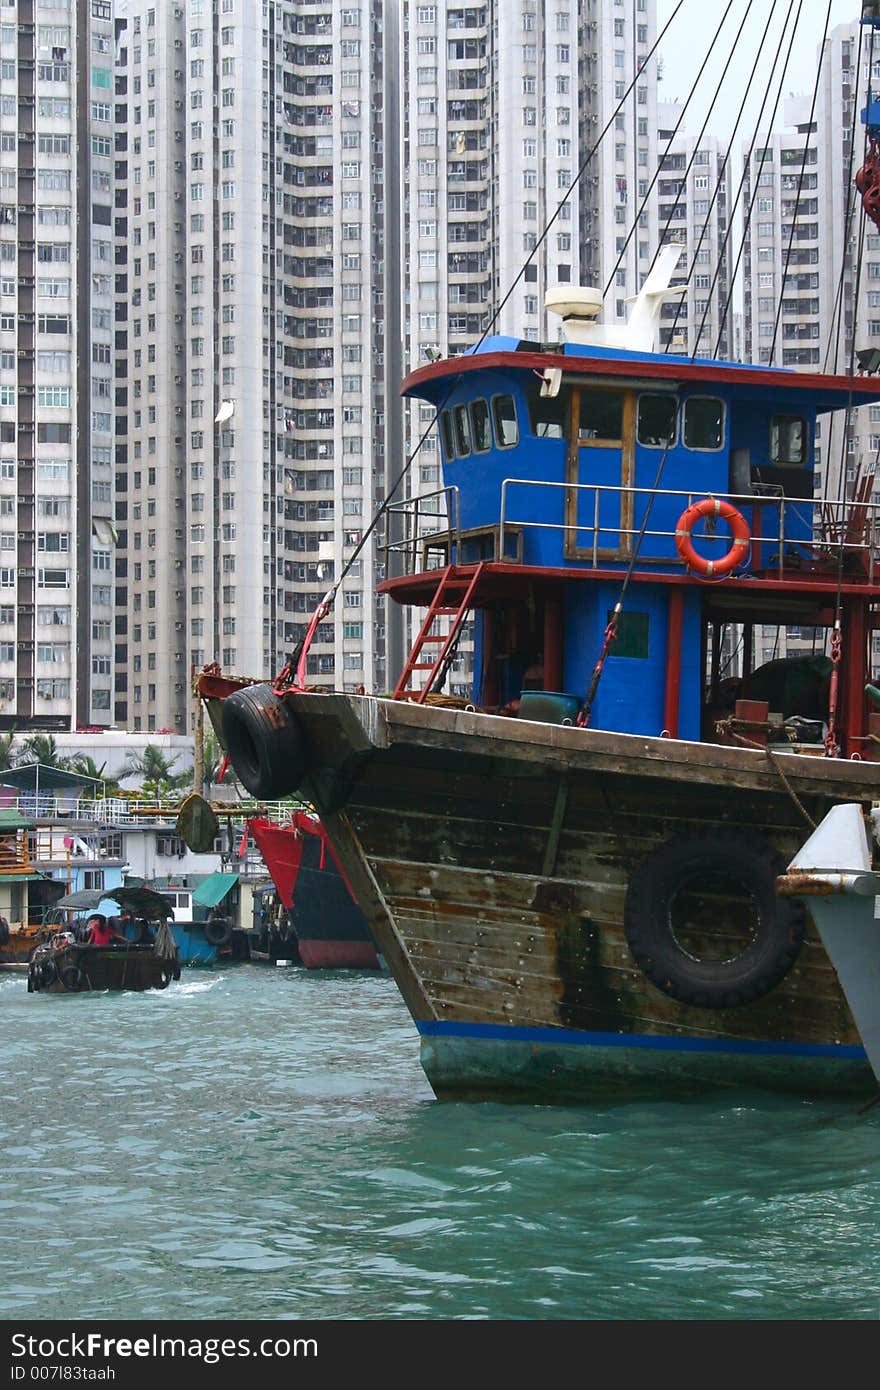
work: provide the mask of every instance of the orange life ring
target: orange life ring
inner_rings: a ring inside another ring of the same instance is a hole
[[[678,522],[675,534],[675,542],[677,550],[691,570],[709,577],[724,575],[743,562],[749,550],[751,538],[748,525],[742,514],[729,502],[710,497],[694,503],[683,513]],[[702,517],[719,517],[729,525],[734,539],[729,550],[720,560],[709,560],[698,554],[693,547],[691,535],[694,526]]]

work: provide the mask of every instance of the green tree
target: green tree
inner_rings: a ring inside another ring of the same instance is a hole
[[[102,789],[98,785],[103,783],[103,789],[108,794],[113,795],[118,789],[117,779],[105,776],[106,762],[98,766],[92,756],[80,753],[75,755],[70,759],[69,770],[85,777],[92,779],[93,785],[91,789],[93,794]]]
[[[44,766],[60,769],[68,768],[69,760],[60,754],[53,735],[37,733],[29,736],[23,740],[22,747],[16,759],[18,765],[33,763],[38,763]]]
[[[203,758],[204,782],[207,788],[217,784],[220,772],[224,762],[225,754],[213,730],[208,730],[205,735],[203,741]],[[227,779],[230,774],[228,770]]]
[[[177,753],[169,757],[156,745],[146,744],[142,754],[130,753],[120,773],[120,780],[131,777],[140,779],[143,791],[148,795],[163,796],[192,782],[191,770],[175,773],[173,769],[181,754]]]

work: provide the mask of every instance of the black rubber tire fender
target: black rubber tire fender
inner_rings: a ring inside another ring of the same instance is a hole
[[[65,989],[71,992],[79,990],[82,980],[82,973],[79,967],[74,964],[69,964],[62,969],[60,973],[59,978]]]
[[[232,924],[228,918],[215,918],[205,922],[203,928],[206,941],[210,944],[218,947],[228,944],[232,939],[233,931]]]
[[[46,958],[39,962],[37,968],[37,979],[38,983],[41,988],[46,988],[52,984],[57,979],[57,968],[54,960]]]
[[[797,959],[804,936],[806,917],[803,903],[776,895],[775,879],[787,870],[786,860],[767,842],[755,834],[733,830],[675,836],[649,855],[632,874],[627,888],[623,926],[630,951],[647,978],[671,998],[702,1008],[721,1009],[746,1005],[766,995],[788,974]],[[756,934],[743,950],[728,960],[700,960],[686,952],[675,937],[671,914],[676,895],[685,885],[698,879],[710,884],[713,877],[741,884],[753,901]]]
[[[278,697],[266,682],[241,688],[222,702],[223,740],[235,773],[249,792],[258,798],[273,799],[296,792],[307,766],[307,747],[301,730],[286,703]]]
[[[9,923],[5,917],[0,916],[0,946],[4,946],[9,942],[10,932]]]

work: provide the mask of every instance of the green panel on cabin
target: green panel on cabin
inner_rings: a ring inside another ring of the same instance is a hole
[[[623,611],[619,616],[617,623],[617,636],[609,650],[610,656],[647,659],[649,655],[649,613]],[[607,622],[612,622],[613,610],[607,613]]]

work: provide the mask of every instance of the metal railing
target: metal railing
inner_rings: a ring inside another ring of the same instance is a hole
[[[617,498],[619,512],[624,498],[643,498],[650,502],[661,498],[679,499],[679,516],[694,503],[707,496],[705,491],[643,488],[511,478],[502,481],[499,521],[499,553],[505,554],[505,527],[525,530],[549,530],[588,539],[578,555],[598,568],[603,536],[619,538],[617,548],[629,555],[642,527],[605,521],[599,518],[603,500]],[[799,551],[826,550],[829,555],[849,552],[866,555],[868,581],[873,583],[880,535],[880,504],[860,502],[841,503],[838,534],[826,540],[804,537],[803,530],[814,527],[813,519],[803,511],[819,505],[807,499],[787,499],[783,495],[761,494],[711,493],[717,500],[726,501],[759,517],[762,529],[768,517],[771,529],[751,532],[749,556],[754,568],[776,568],[782,578],[788,560],[790,570],[796,570]],[[509,491],[516,488],[561,490],[592,496],[592,522],[541,522],[510,514]],[[684,566],[684,562],[675,549],[676,528],[646,528],[641,545],[646,557],[651,555],[649,541],[655,538],[671,544],[670,554],[650,558]],[[800,521],[801,534],[786,534],[786,519],[791,514]]]
[[[73,805],[69,797],[27,792],[2,800],[3,809],[16,811],[22,818],[34,821],[55,820],[73,823],[92,823],[118,827],[158,824],[168,828],[180,812],[181,798],[127,798],[111,797],[81,798]],[[294,810],[302,809],[302,804],[294,801],[260,802],[251,798],[227,802],[212,802],[213,808],[222,822],[229,819],[242,825],[247,818],[258,815],[278,823],[286,822]]]
[[[420,569],[435,568],[428,561],[432,541],[452,558],[460,549],[460,489],[455,485],[448,485],[390,505],[386,509],[388,516],[384,549],[387,555],[397,554],[403,557],[405,573],[413,573]],[[443,499],[445,506],[445,516],[438,510],[424,508],[424,504],[435,499]],[[393,536],[393,517],[401,518],[403,535]],[[447,524],[438,529],[438,520]]]
[[[603,513],[620,514],[627,500],[633,518],[640,500],[652,508],[661,498],[676,501],[676,519],[696,501],[706,497],[706,491],[644,488],[524,478],[502,480],[498,516],[478,531],[495,533],[494,553],[488,558],[510,562],[517,554],[525,532],[552,531],[575,540],[577,560],[597,568],[608,557],[601,552],[613,549],[626,559],[641,534],[641,524],[616,522]],[[841,553],[865,557],[864,576],[874,583],[880,549],[880,504],[856,499],[834,503],[788,497],[769,489],[766,493],[715,493],[711,495],[749,513],[752,527],[748,560],[753,570],[795,573],[806,561],[837,559]],[[462,543],[472,533],[462,530],[459,487],[451,485],[393,505],[389,510],[402,519],[403,535],[386,541],[386,552],[403,556],[404,573],[411,574],[462,561]],[[517,513],[515,492],[525,490],[561,491],[566,499],[573,494],[590,518],[567,521],[542,521]],[[639,547],[644,559],[684,567],[685,563],[675,547],[676,527],[647,525]],[[425,510],[424,502],[445,497],[449,525],[438,530],[438,512]],[[663,555],[651,554],[654,541],[663,542]]]

